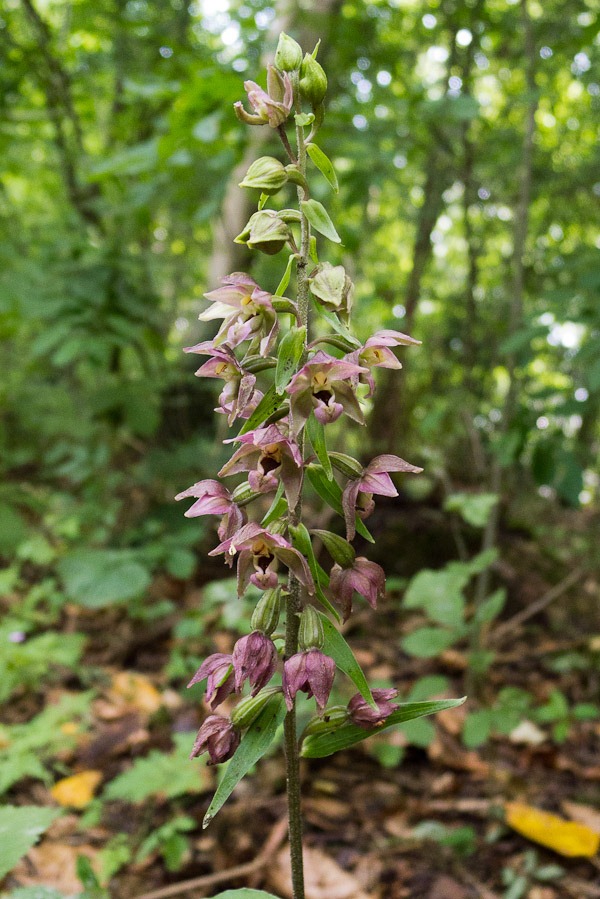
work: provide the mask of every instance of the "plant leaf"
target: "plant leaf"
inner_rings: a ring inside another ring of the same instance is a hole
[[[120,550],[81,549],[72,552],[62,558],[58,564],[58,569],[67,594],[71,600],[87,608],[102,608],[113,603],[124,602],[142,594],[150,583],[150,575],[147,569],[134,559],[130,551]]]
[[[298,526],[290,525],[289,529],[292,536],[292,540],[295,547],[307,560],[315,585],[315,594],[323,606],[335,617],[337,621],[341,620],[339,612],[335,608],[328,599],[321,586],[325,573],[321,567],[317,562],[315,557],[309,532],[301,522]]]
[[[341,239],[338,234],[329,215],[321,203],[313,199],[301,202],[301,209],[311,225],[320,233],[335,243],[341,243]]]
[[[410,654],[418,658],[429,658],[437,655],[449,647],[453,643],[457,641],[458,637],[457,632],[435,627],[423,627],[414,631],[401,640],[401,645],[404,650]]]
[[[306,466],[306,470],[310,481],[318,494],[323,500],[341,516],[343,517],[342,499],[342,492],[340,486],[334,478],[330,482],[325,475],[322,466],[312,463]],[[374,539],[360,518],[356,515],[356,529],[358,533],[371,543],[375,543]]]
[[[434,714],[445,709],[452,708],[462,704],[466,697],[460,699],[402,703],[398,709],[390,715],[382,726],[368,730],[353,724],[347,724],[332,733],[319,735],[309,735],[304,741],[301,752],[302,757],[313,758],[321,758],[350,747],[375,734],[379,733],[388,728],[424,716]]]
[[[505,806],[507,824],[522,835],[567,857],[578,857],[593,858],[600,847],[600,834],[583,824],[567,820],[519,802],[508,802]]]
[[[273,296],[278,297],[283,296],[289,284],[291,275],[292,266],[295,258],[294,254],[291,254],[288,259],[287,265],[280,282]]]
[[[349,645],[343,636],[324,613],[319,612],[323,627],[325,642],[323,650],[325,654],[333,658],[337,665],[353,682],[365,700],[376,710],[377,707],[366,678]]]
[[[316,144],[308,143],[306,147],[307,152],[312,162],[321,172],[336,193],[340,191],[337,177],[332,163],[325,153]]]
[[[320,539],[329,553],[336,562],[344,568],[348,568],[352,566],[355,560],[356,553],[351,544],[344,538],[327,530],[317,529],[311,529],[311,533]]]
[[[310,415],[306,423],[306,429],[312,446],[329,481],[333,480],[333,471],[327,448],[324,425],[318,421],[314,415]]]
[[[272,384],[260,401],[251,416],[249,417],[240,430],[238,436],[247,433],[260,425],[280,408],[284,400],[284,396],[279,396],[276,391],[275,385]]]
[[[1,806],[0,811],[0,844],[2,848],[0,856],[0,880],[7,874],[38,840],[41,835],[62,812],[58,809],[33,806]]]
[[[273,521],[282,518],[287,509],[287,501],[283,495],[284,489],[283,482],[280,482],[270,507],[261,522],[261,527],[266,527]]]
[[[306,336],[306,327],[291,327],[280,342],[278,352],[275,376],[275,387],[277,395],[282,395],[296,370],[304,351]]]
[[[283,696],[279,695],[273,697],[247,731],[243,737],[238,748],[232,758],[206,812],[203,822],[203,828],[207,827],[229,797],[237,785],[260,758],[265,754],[274,738],[277,730],[285,716],[285,707]]]
[[[273,894],[258,890],[246,888],[229,890],[214,897],[214,899],[280,899]]]

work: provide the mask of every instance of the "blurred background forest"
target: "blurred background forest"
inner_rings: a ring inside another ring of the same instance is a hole
[[[328,115],[319,141],[336,166],[341,191],[332,199],[323,180],[322,194],[343,241],[327,258],[345,266],[357,285],[355,328],[363,340],[378,328],[396,328],[423,342],[403,355],[404,372],[393,380],[383,371],[369,414],[369,432],[337,433],[338,445],[367,459],[391,451],[425,468],[425,474],[401,483],[401,499],[373,516],[377,558],[390,574],[388,621],[399,627],[393,653],[365,639],[364,660],[380,676],[426,696],[470,686],[469,717],[448,724],[446,738],[464,758],[528,720],[547,756],[567,740],[598,746],[599,573],[600,319],[598,112],[600,105],[597,26],[592,0],[316,0],[297,3],[263,0],[5,0],[1,15],[0,331],[3,343],[0,419],[0,592],[4,620],[0,625],[2,802],[51,808],[51,786],[73,773],[102,771],[104,793],[76,802],[53,800],[68,809],[86,809],[87,847],[102,885],[125,876],[115,895],[131,897],[146,885],[212,869],[208,850],[193,832],[200,817],[181,798],[203,803],[211,776],[186,767],[186,740],[172,744],[170,732],[194,730],[196,709],[183,688],[208,647],[247,626],[218,564],[205,559],[213,525],[186,521],[172,496],[222,465],[224,426],[214,415],[215,383],[193,378],[195,362],[181,349],[213,335],[197,318],[203,295],[225,275],[248,267],[264,288],[274,290],[283,272],[279,257],[250,260],[231,240],[243,227],[256,201],[236,186],[259,153],[280,154],[270,129],[243,127],[232,114],[246,78],[258,79],[282,29],[311,49],[321,37],[320,60],[329,74]],[[371,751],[370,763],[395,769],[404,755],[446,745],[430,724]],[[480,878],[518,899],[538,881],[530,860],[513,866],[523,891],[491,863]],[[45,883],[54,897],[75,891],[30,859],[10,888]],[[147,764],[149,750],[168,773],[148,787],[149,768],[124,785],[131,754]],[[126,815],[132,839],[119,842],[125,804],[150,800],[153,812]],[[71,847],[82,820],[73,812],[52,844]],[[532,626],[539,642],[521,678],[515,675],[532,644]],[[227,867],[240,855],[234,849],[215,864]],[[110,751],[97,745],[104,731],[113,735]],[[586,863],[568,876],[586,880]]]

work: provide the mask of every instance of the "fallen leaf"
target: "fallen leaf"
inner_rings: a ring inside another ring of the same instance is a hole
[[[465,888],[459,882],[452,878],[444,875],[437,878],[434,883],[428,896],[428,899],[468,899],[469,894]]]
[[[305,883],[305,899],[373,899],[372,895],[363,891],[357,879],[343,869],[332,859],[317,849],[304,848]],[[287,899],[292,899],[293,894],[290,871],[290,859],[289,846],[280,851],[269,871],[269,885]]]
[[[104,714],[106,718],[112,717],[117,718],[134,710],[149,715],[155,713],[163,703],[161,694],[146,676],[139,673],[127,671],[120,671],[113,675],[110,688],[107,694],[107,698],[112,710],[112,714]]]
[[[595,832],[600,834],[600,811],[589,806],[564,800],[561,804],[564,812],[573,820],[585,825]]]
[[[555,851],[566,857],[581,857],[592,858],[596,853],[600,845],[600,835],[586,825],[567,820],[519,802],[505,803],[506,821],[513,829],[529,839]]]
[[[60,843],[45,840],[42,844],[31,849],[27,855],[11,873],[18,886],[25,887],[46,886],[50,885],[56,890],[67,895],[79,894],[81,890],[81,882],[76,872],[77,857],[81,855],[87,856],[94,866],[95,857],[98,852],[88,845]]]
[[[56,782],[50,791],[53,798],[59,805],[81,809],[88,805],[94,796],[95,790],[102,779],[102,772],[95,770],[86,770],[60,780]]]

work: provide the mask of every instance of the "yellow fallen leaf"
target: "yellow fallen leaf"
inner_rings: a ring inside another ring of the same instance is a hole
[[[515,830],[529,839],[553,850],[566,857],[594,857],[600,846],[600,835],[586,825],[567,820],[519,802],[510,802],[505,804],[506,822]]]
[[[162,706],[161,694],[146,676],[135,672],[121,671],[113,676],[109,696],[116,704],[129,706],[137,711],[153,714]]]
[[[71,722],[66,722],[59,726],[62,733],[68,736],[72,736],[78,733],[79,727],[75,722],[69,721]]]
[[[50,791],[53,798],[60,805],[82,809],[93,799],[95,790],[102,778],[102,772],[95,770],[87,770],[62,779],[56,782]]]

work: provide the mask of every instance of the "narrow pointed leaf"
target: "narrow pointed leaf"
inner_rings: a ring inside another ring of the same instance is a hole
[[[287,265],[280,282],[274,294],[275,297],[279,297],[283,296],[290,282],[292,267],[295,257],[292,253],[288,259]]]
[[[237,785],[260,758],[265,754],[274,738],[277,730],[285,715],[285,706],[282,694],[272,698],[244,735],[237,750],[231,759],[220,783],[209,806],[203,821],[203,828],[207,827],[229,797]]]
[[[303,355],[306,337],[306,327],[292,327],[285,335],[281,341],[279,346],[275,377],[275,387],[278,395],[282,395],[295,372]]]
[[[341,243],[341,239],[338,234],[329,215],[321,203],[313,199],[301,202],[301,209],[311,225],[320,233],[335,243]]]
[[[280,482],[271,505],[261,522],[261,527],[267,527],[271,522],[282,518],[287,510],[287,501],[283,495],[284,489],[283,482]]]
[[[326,476],[321,465],[311,463],[306,468],[308,476],[315,490],[324,501],[339,514],[343,517],[342,498],[342,491],[335,479],[329,481]],[[371,543],[375,542],[372,536],[360,518],[356,515],[356,529],[358,533]]]
[[[265,421],[280,408],[284,400],[284,396],[278,396],[274,383],[265,394],[250,417],[247,420],[239,432],[239,436],[248,432],[256,428]]]
[[[263,209],[267,202],[269,198],[269,194],[261,193],[258,204],[258,209],[259,211]]]
[[[319,264],[319,258],[318,254],[316,237],[312,234],[309,241],[309,254],[312,261],[317,265]]]
[[[350,343],[353,348],[357,349],[361,347],[360,341],[354,337],[341,321],[339,319],[335,313],[327,309],[315,301],[315,307],[317,307],[319,312],[327,321],[337,333]]]
[[[315,415],[311,415],[307,421],[306,428],[311,444],[316,454],[328,480],[333,480],[333,471],[327,448],[324,425],[316,419]]]
[[[309,156],[314,165],[318,168],[336,193],[340,191],[337,177],[332,163],[325,153],[315,144],[309,143],[306,148]]]
[[[328,599],[322,589],[323,579],[323,575],[327,576],[316,560],[312,546],[309,532],[301,522],[298,526],[290,525],[289,529],[294,547],[306,558],[315,584],[315,594],[323,606],[335,617],[338,622],[341,620],[340,614]]]
[[[319,613],[322,620],[325,641],[323,650],[325,654],[333,658],[337,665],[353,682],[365,700],[375,709],[378,709],[365,676],[349,645],[343,636],[332,623],[323,613]]]
[[[320,735],[309,735],[304,741],[302,748],[301,755],[308,758],[321,758],[350,747],[375,734],[379,733],[388,728],[418,718],[436,713],[445,709],[456,707],[464,703],[466,696],[459,699],[404,703],[400,705],[399,709],[391,714],[384,724],[379,727],[369,729],[365,729],[353,724],[344,725],[333,733]]]

